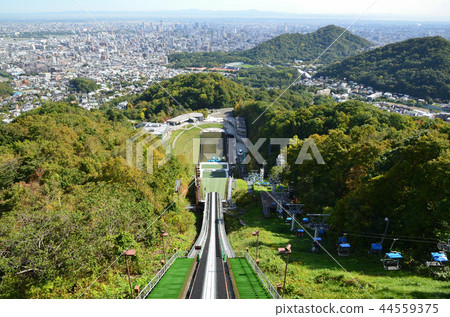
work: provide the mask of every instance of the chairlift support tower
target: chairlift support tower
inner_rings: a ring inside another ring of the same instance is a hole
[[[318,253],[319,249],[319,244],[321,240],[320,234],[320,230],[325,231],[329,230],[328,229],[328,225],[325,224],[326,220],[330,215],[331,214],[307,214],[310,220],[310,223],[306,225],[312,230],[314,230],[314,235],[312,247],[312,252]]]
[[[297,215],[301,215],[303,213],[302,208],[305,205],[303,204],[286,204],[289,210],[289,214],[291,215],[292,220],[290,232],[295,230],[295,218]]]

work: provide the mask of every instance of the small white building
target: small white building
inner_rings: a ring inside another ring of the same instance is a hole
[[[165,123],[159,123],[144,122],[137,124],[134,129],[139,129],[141,128],[151,133],[156,136],[160,137],[161,139],[165,138],[167,134],[169,131],[169,126]]]

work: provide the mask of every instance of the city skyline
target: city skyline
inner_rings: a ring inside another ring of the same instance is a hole
[[[64,1],[44,0],[37,2],[29,0],[22,0],[13,2],[2,1],[0,14],[33,14],[79,12],[86,10],[92,12],[105,12],[118,14],[123,13],[155,13],[163,11],[172,12],[188,15],[190,10],[197,10],[214,11],[225,16],[236,14],[250,10],[255,10],[269,15],[273,13],[284,14],[288,17],[292,17],[311,14],[311,15],[358,16],[367,10],[364,18],[393,19],[431,20],[446,22],[450,22],[450,2],[442,0],[433,0],[429,1],[413,0],[409,1],[401,0],[389,3],[385,0],[368,0],[364,1],[344,0],[338,2],[326,0],[312,2],[300,0],[279,0],[275,7],[272,1],[264,0],[260,1],[250,0],[238,1],[234,0],[226,1],[214,1],[196,0],[187,2],[179,0],[173,0],[164,2],[137,0],[125,2],[114,0],[94,0],[90,1],[80,0],[68,0]]]

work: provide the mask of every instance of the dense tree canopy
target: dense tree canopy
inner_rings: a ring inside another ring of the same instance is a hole
[[[331,212],[333,229],[337,232],[359,232],[380,233],[383,219],[388,216],[392,223],[389,233],[411,237],[444,240],[449,234],[449,204],[450,190],[448,185],[450,161],[450,125],[441,121],[409,117],[383,111],[358,101],[350,101],[338,104],[322,101],[322,105],[294,103],[286,99],[291,108],[268,104],[264,101],[244,103],[235,110],[238,114],[246,117],[250,134],[254,140],[260,137],[281,137],[297,139],[297,145],[290,145],[288,152],[288,165],[284,173],[286,182],[293,184],[295,193],[307,212]],[[295,163],[305,138],[313,138],[326,164],[321,166],[314,160],[307,160],[300,164]],[[429,244],[409,244],[403,247],[410,250],[410,255],[414,256],[428,248],[436,247]],[[277,147],[272,154],[272,165],[279,151]],[[251,123],[267,109],[266,113],[254,124]]]
[[[421,98],[440,98],[446,100],[450,100],[450,42],[442,37],[426,37],[412,39],[387,45],[346,59],[323,69],[317,75],[344,78],[374,87],[381,90],[406,94]]]
[[[76,91],[85,93],[97,90],[99,88],[97,84],[92,80],[86,78],[80,77],[76,77],[78,78],[70,79],[69,83]]]
[[[176,158],[171,159],[151,176],[125,163],[125,140],[134,134],[134,130],[117,121],[109,121],[100,111],[90,112],[78,107],[61,103],[47,105],[22,115],[9,125],[0,125],[0,298],[71,298],[80,296],[89,284],[124,250],[131,247],[137,249],[137,255],[132,261],[132,274],[139,276],[132,282],[144,285],[158,267],[161,257],[158,236],[159,229],[172,232],[167,251],[172,253],[175,246],[181,249],[188,248],[195,234],[195,220],[192,214],[184,210],[182,201],[171,205],[175,179],[181,179],[185,190],[189,181],[188,167]],[[129,297],[129,292],[123,258],[96,284],[86,293],[87,297],[118,298]],[[149,226],[169,205],[170,207],[155,225]]]
[[[283,34],[267,41],[247,51],[243,51],[242,55],[256,61],[258,60],[270,64],[278,64],[291,63],[297,60],[302,60],[307,62],[311,62],[315,60],[324,52],[327,47],[330,48],[316,62],[327,64],[338,61],[350,56],[355,55],[359,52],[372,46],[369,41],[353,34],[340,27],[329,25],[311,33],[303,34]],[[330,47],[329,46],[337,39],[339,39]]]
[[[235,76],[231,78],[234,81],[245,86],[254,87],[265,87],[284,88],[289,86],[295,79],[299,77],[299,72],[294,68],[278,66],[280,67],[259,67],[243,68],[238,71]]]
[[[355,55],[359,52],[372,46],[370,42],[343,29],[333,25],[329,25],[311,33],[305,34],[283,34],[258,45],[251,49],[243,51],[236,51],[228,53],[222,52],[200,53],[174,53],[169,56],[169,61],[176,67],[183,67],[190,66],[199,67],[204,66],[208,67],[217,66],[232,62],[242,62],[252,64],[266,64],[281,65],[299,60],[310,62],[321,56],[318,62],[327,64],[341,60],[349,56]],[[340,38],[322,55],[326,48],[332,44],[338,37]]]
[[[248,98],[251,94],[250,90],[226,78],[222,74],[208,73],[196,73],[198,74],[181,75],[151,86],[140,95],[133,98],[129,98],[129,103],[127,109],[123,112],[128,118],[138,120],[163,121],[188,111],[201,111],[205,109],[215,109],[227,107],[233,107],[241,100]],[[110,109],[117,105],[117,101],[103,107],[103,108]],[[113,115],[111,109],[108,114]]]
[[[4,97],[12,95],[14,91],[11,85],[7,82],[0,82],[0,97]]]

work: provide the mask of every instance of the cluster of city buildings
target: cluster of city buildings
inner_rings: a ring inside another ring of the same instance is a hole
[[[5,22],[0,24],[0,81],[7,81],[12,83],[14,94],[0,99],[0,118],[6,124],[22,113],[40,106],[45,102],[66,100],[71,95],[71,101],[86,109],[98,108],[103,104],[121,96],[140,93],[155,82],[189,72],[209,71],[205,69],[175,69],[167,67],[168,55],[174,52],[225,51],[245,50],[283,33],[309,33],[330,22],[321,21],[248,21],[238,20],[232,21],[220,20],[213,22],[175,21],[149,20],[144,21],[56,22],[25,23],[21,22]],[[304,73],[302,84],[323,87],[318,94],[328,94],[340,102],[358,95],[373,101],[385,96],[391,102],[408,100],[412,97],[386,92],[380,92],[356,83],[333,82],[327,79],[311,78],[308,70],[298,69]],[[448,34],[448,30],[438,25],[413,26],[404,24],[396,26],[394,32],[391,25],[384,23],[372,24],[360,23],[349,30],[374,42],[383,44],[409,37],[423,36],[423,33]],[[74,93],[69,84],[70,80],[77,77],[84,77],[95,81],[99,88],[94,91],[82,93]],[[239,69],[239,63],[225,65],[215,70],[231,74]]]
[[[80,106],[86,109],[98,108],[102,104],[123,95],[140,93],[155,82],[189,72],[189,70],[167,68],[168,55],[174,52],[217,51],[242,50],[250,48],[285,31],[283,25],[236,23],[218,23],[210,24],[195,22],[175,22],[151,21],[149,22],[107,22],[93,23],[80,22],[0,23],[0,71],[11,76],[15,94],[0,100],[0,117],[7,123],[22,113],[40,106],[47,101],[54,102],[64,100],[72,95]],[[69,84],[70,78],[84,77],[94,81],[100,86],[96,91],[74,94]],[[0,81],[11,81],[10,78],[0,76]]]
[[[330,96],[338,102],[343,102],[352,99],[364,100],[366,102],[371,103],[381,109],[405,115],[431,118],[440,117],[446,118],[445,114],[450,110],[450,104],[436,102],[431,108],[419,108],[409,105],[426,105],[426,100],[400,93],[386,92],[381,91],[369,86],[352,81],[337,80],[330,78],[303,76],[303,79],[298,82],[300,84],[317,87],[316,95]]]

